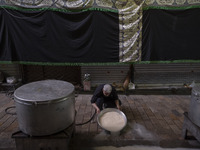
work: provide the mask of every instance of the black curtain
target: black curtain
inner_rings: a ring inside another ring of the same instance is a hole
[[[175,10],[148,9],[143,12],[143,16],[142,51],[142,61],[156,61],[177,60],[200,60],[200,51],[199,47],[200,39],[200,9]]]
[[[54,11],[46,11],[42,12],[30,11],[23,11],[8,9],[0,9],[0,61],[13,61],[36,62],[70,63],[107,62],[119,62],[119,27],[118,14],[113,12],[95,11],[96,10],[91,11],[77,12],[70,13]]]

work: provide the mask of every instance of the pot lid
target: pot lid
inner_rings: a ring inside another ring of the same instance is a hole
[[[27,101],[31,101],[29,102],[36,101],[47,101],[60,99],[65,98],[72,93],[73,93],[74,89],[74,86],[70,83],[65,81],[57,80],[41,80],[43,81],[38,81],[26,84],[16,89],[14,93],[14,98],[18,100]]]

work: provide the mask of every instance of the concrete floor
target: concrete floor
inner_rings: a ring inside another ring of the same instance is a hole
[[[165,148],[154,146],[128,146],[122,147],[106,146],[103,146],[99,147],[87,148],[87,150],[199,150],[199,148]],[[83,148],[82,150],[84,150]]]
[[[130,149],[141,150],[149,150],[153,149],[158,150],[187,150],[200,149],[200,142],[195,139],[192,134],[189,133],[188,138],[184,139],[182,136],[182,129],[184,118],[183,113],[188,111],[189,106],[190,102],[190,95],[128,95],[120,94],[119,97],[123,103],[122,110],[125,114],[127,118],[128,122],[126,127],[121,132],[120,136],[116,136],[110,135],[104,132],[104,130],[100,128],[96,120],[96,119],[86,124],[80,125],[75,125],[75,132],[73,136],[70,140],[69,146],[69,150],[101,150],[105,149],[118,150],[126,150]],[[16,115],[11,115],[4,112],[6,108],[15,105],[12,99],[1,92],[0,97],[0,150],[16,150],[15,140],[11,138],[13,132],[19,131]],[[75,98],[75,108],[77,112],[75,122],[77,124],[83,123],[89,120],[93,114],[94,110],[90,104],[91,94],[78,94]]]
[[[200,143],[189,133],[187,140],[182,137],[182,129],[183,125],[184,117],[183,113],[188,111],[189,106],[190,102],[190,95],[119,95],[119,97],[122,102],[122,110],[125,114],[127,118],[128,122],[126,127],[122,131],[120,136],[115,136],[107,134],[100,128],[95,120],[92,122],[85,124],[81,126],[76,126],[76,131],[75,135],[72,139],[71,144],[71,149],[77,149],[81,147],[86,147],[86,150],[88,147],[103,146],[115,146],[120,147],[136,145],[151,146],[156,146],[164,148],[200,148]],[[91,95],[92,94],[84,95],[83,94],[76,97],[76,111],[77,109],[76,123],[83,123],[88,120],[93,115],[94,111],[90,103]]]

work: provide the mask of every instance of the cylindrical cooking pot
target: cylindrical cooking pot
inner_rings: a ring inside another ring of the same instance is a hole
[[[15,90],[14,94],[15,106],[16,104],[17,117],[20,130],[26,134],[33,136],[40,136],[53,134],[63,130],[69,126],[74,122],[75,112],[75,105],[74,86],[70,83],[64,81],[56,80],[42,80],[44,81],[39,81],[26,84],[22,86]]]
[[[190,105],[188,113],[188,115],[192,122],[196,124],[196,125],[200,127],[200,86],[194,86],[192,89],[192,91]]]

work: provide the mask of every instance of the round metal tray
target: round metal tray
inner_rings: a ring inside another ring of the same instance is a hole
[[[110,112],[116,112],[123,116],[125,123],[125,124],[120,131],[116,131],[116,132],[120,132],[127,124],[127,119],[125,114],[121,111],[115,108],[107,108],[103,110],[98,114],[97,119],[97,121],[99,125],[99,126],[105,130],[107,129],[104,129],[105,128],[101,125],[100,120],[100,119],[105,113]]]

